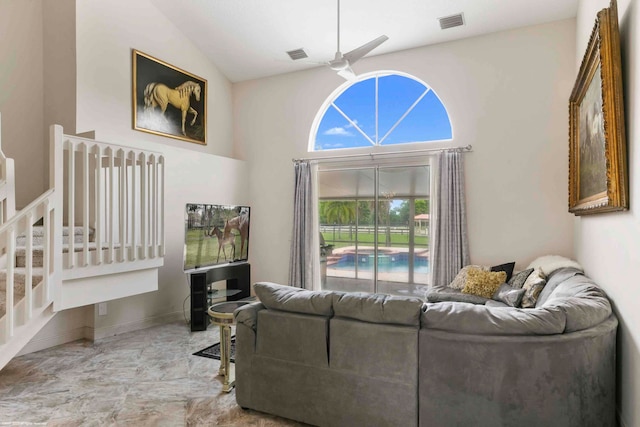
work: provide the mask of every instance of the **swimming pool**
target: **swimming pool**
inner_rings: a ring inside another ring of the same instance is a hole
[[[378,272],[399,273],[408,272],[409,266],[408,254],[404,253],[398,254],[378,254]],[[344,255],[335,263],[329,265],[326,267],[341,270],[355,270],[356,256],[352,253]],[[365,253],[357,255],[358,271],[373,271],[374,261],[374,255]],[[424,257],[414,257],[414,273],[429,273],[429,260]]]

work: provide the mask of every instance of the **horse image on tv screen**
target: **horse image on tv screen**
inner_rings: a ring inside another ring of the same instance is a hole
[[[184,266],[185,270],[247,260],[249,247],[249,226],[250,208],[246,206],[202,204],[187,204],[185,215],[185,243]]]

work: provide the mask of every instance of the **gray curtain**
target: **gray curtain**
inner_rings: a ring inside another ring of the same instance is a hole
[[[448,151],[440,154],[438,161],[438,171],[436,177],[436,198],[437,202],[435,232],[432,252],[433,286],[437,287],[446,286],[454,279],[460,269],[470,263],[467,229],[465,201],[463,155],[457,151]]]
[[[290,255],[289,278],[289,285],[307,289],[313,289],[314,265],[314,253],[315,253],[313,233],[314,228],[313,223],[313,209],[314,205],[312,188],[311,169],[309,162],[297,162],[295,165],[295,178],[293,224],[293,229]]]

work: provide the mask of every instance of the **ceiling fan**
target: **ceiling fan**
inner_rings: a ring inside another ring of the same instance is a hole
[[[388,39],[387,35],[383,35],[363,45],[344,54],[341,53],[340,48],[340,0],[337,0],[337,50],[334,59],[328,62],[323,63],[333,70],[337,72],[338,75],[348,80],[352,80],[357,77],[351,68],[352,65]]]

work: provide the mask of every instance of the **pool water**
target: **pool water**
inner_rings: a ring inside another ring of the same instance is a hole
[[[409,267],[408,262],[408,254],[394,254],[390,255],[384,254],[378,254],[378,272],[395,273],[399,273],[408,272]],[[355,254],[346,254],[334,264],[328,265],[328,267],[340,270],[355,270],[355,266],[356,258]],[[374,254],[358,254],[357,259],[359,271],[373,271],[374,265]],[[414,273],[429,273],[429,260],[424,257],[414,257]]]

